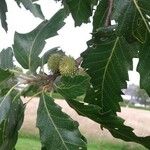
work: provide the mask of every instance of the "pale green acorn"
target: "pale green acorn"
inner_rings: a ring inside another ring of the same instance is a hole
[[[70,76],[75,75],[76,71],[77,71],[77,67],[76,62],[74,58],[70,56],[64,56],[61,60],[59,66],[59,71],[62,76]]]
[[[61,58],[62,60],[62,55],[58,54],[58,53],[51,55],[48,60],[47,64],[49,69],[54,73],[59,71],[59,65]]]

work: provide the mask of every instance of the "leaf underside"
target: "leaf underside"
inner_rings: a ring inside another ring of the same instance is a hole
[[[39,17],[39,18],[44,20],[45,18],[41,10],[41,9],[40,5],[39,5],[35,3],[34,4],[32,0],[15,0],[19,7],[20,7],[21,2],[22,3],[24,7],[32,13],[35,17]]]
[[[16,95],[12,95],[12,94],[8,96],[4,98],[6,99],[1,98],[0,101],[0,149],[3,150],[13,150],[15,147],[18,137],[18,131],[20,128],[23,122],[24,114],[24,107],[22,102],[20,98],[16,97]]]

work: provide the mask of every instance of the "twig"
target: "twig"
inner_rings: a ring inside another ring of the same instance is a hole
[[[76,59],[77,67],[79,67],[83,60],[83,58],[81,57],[79,57]]]
[[[113,2],[115,1],[111,0],[108,0],[108,4],[109,2],[108,7],[108,11],[105,22],[105,27],[107,27],[111,25],[111,17],[113,6]]]

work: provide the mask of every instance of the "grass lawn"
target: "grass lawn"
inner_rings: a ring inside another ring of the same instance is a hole
[[[136,144],[130,143],[126,143],[122,142],[116,143],[115,141],[115,143],[108,140],[101,140],[103,141],[95,142],[94,141],[89,143],[88,146],[88,150],[148,150],[142,146]]]
[[[88,146],[88,150],[146,150],[146,149],[139,145],[135,144],[125,144],[121,142],[119,143],[114,142],[116,143],[114,143],[110,141],[106,140],[98,141],[100,142],[92,140],[92,142],[89,142]],[[17,144],[16,149],[17,150],[40,150],[41,146],[40,142],[39,142],[38,138],[28,137],[20,137]]]
[[[18,142],[17,143],[16,150],[40,150],[41,145],[39,141],[34,139],[26,138],[19,138]]]

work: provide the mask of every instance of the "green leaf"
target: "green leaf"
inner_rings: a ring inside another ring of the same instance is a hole
[[[13,76],[13,72],[12,74],[9,70],[5,70],[0,68],[0,84],[5,81],[9,79]]]
[[[149,3],[144,0],[144,1],[139,0],[141,1],[133,0],[133,2],[135,6],[135,8],[136,8],[139,15],[143,21],[148,32],[150,33],[150,26],[148,17],[145,15],[149,15],[150,14],[149,9],[150,9],[150,5],[146,3]]]
[[[125,125],[124,124],[124,120],[121,118],[114,115],[109,112],[105,113],[101,113],[101,108],[96,105],[90,105],[79,102],[75,100],[68,99],[67,101],[70,106],[74,109],[81,115],[87,117],[88,117],[93,120],[102,125],[102,127],[103,127],[109,130],[112,135],[116,138],[119,138],[125,141],[132,142],[136,142],[140,144],[141,144],[149,149],[150,147],[149,143],[150,139],[150,136],[144,137],[139,137],[135,135],[132,128]]]
[[[131,5],[132,1],[126,0],[121,0],[117,1],[119,0],[114,0],[113,9],[112,19],[116,20],[118,23],[118,19],[119,20],[121,15],[125,15],[124,12],[125,11],[126,11],[127,6]]]
[[[45,18],[41,10],[41,9],[40,5],[39,5],[35,3],[32,3],[35,1],[31,0],[15,0],[19,7],[20,7],[20,3],[22,3],[24,7],[28,10],[30,10],[31,13],[36,17],[38,17],[44,20]]]
[[[15,56],[17,60],[22,66],[23,68],[28,69],[32,72],[36,72],[35,71],[40,64],[40,60],[39,55],[44,47],[46,42],[44,41],[47,39],[56,35],[57,35],[57,31],[65,24],[63,21],[65,19],[66,15],[65,11],[62,9],[60,9],[49,21],[45,21],[41,23],[38,27],[29,33],[25,34],[15,33],[14,42],[13,48]]]
[[[4,49],[0,52],[0,96],[4,96],[10,89],[12,87],[16,84],[17,84],[17,80],[14,75],[15,74],[10,71],[7,69],[12,69],[14,68],[13,59],[13,53],[12,48],[8,47],[10,48]]]
[[[147,0],[138,0],[137,4],[139,5],[139,9],[143,11],[142,12],[148,15],[150,15],[150,2],[149,4]]]
[[[5,119],[0,125],[0,149],[3,150],[13,150],[15,147],[18,137],[18,131],[20,128],[22,124],[24,116],[24,107],[22,102],[20,98],[16,97],[14,100],[13,96],[10,96],[11,100],[10,102],[9,100],[10,105],[8,115],[7,113],[7,117],[5,117]],[[0,111],[2,111],[1,108]],[[13,98],[13,102],[12,100]]]
[[[5,1],[6,0],[1,0],[0,9],[0,17],[2,26],[5,30],[6,32],[8,29],[6,19],[7,5]]]
[[[9,70],[5,70],[1,68],[1,65],[0,68],[0,96],[4,96],[9,90],[9,89],[15,85],[16,84],[16,80],[14,76],[14,73],[10,72]],[[4,67],[6,67],[4,65],[8,65],[5,63],[3,63],[3,68]],[[9,65],[9,63],[7,64]],[[9,56],[9,53],[8,54]]]
[[[142,44],[141,45],[139,52],[139,58],[138,71],[140,74],[140,86],[141,88],[146,90],[146,91],[149,95],[150,97],[150,74],[149,65],[150,53],[149,48],[150,50],[150,34],[147,34],[146,39],[146,41]]]
[[[144,137],[140,137],[136,136],[131,127],[124,125],[124,120],[121,118],[115,115],[110,112],[101,113],[102,108],[101,108],[97,105],[90,104],[67,98],[66,99],[67,103],[80,115],[87,117],[100,124],[101,124],[101,126],[109,130],[112,135],[116,138],[118,138],[128,142],[136,142],[143,145],[144,146],[149,149],[150,147],[149,143],[150,139],[150,136]],[[62,96],[67,97],[68,93],[65,92],[64,91]]]
[[[101,0],[98,5],[94,14],[93,19],[93,32],[96,32],[98,28],[103,27],[105,23],[106,18],[108,11],[108,2],[105,0]]]
[[[136,22],[133,27],[133,32],[134,36],[139,42],[143,43],[146,41],[146,37],[147,31],[150,35],[150,28],[149,19],[147,15],[150,15],[149,9],[150,9],[149,5],[146,5],[145,1],[138,1],[134,0],[133,2],[134,2],[135,7],[137,11],[136,17],[135,18],[135,22]]]
[[[136,17],[135,17],[137,12],[136,11],[136,10],[132,1],[127,1],[125,0],[124,2],[120,1],[121,2],[116,1],[117,5],[115,8],[114,15],[116,15],[115,17],[116,21],[118,24],[117,30],[117,34],[120,36],[122,36],[122,35],[128,39],[128,41],[134,40],[134,38],[132,34],[133,32],[132,33],[133,27],[133,25],[135,21]]]
[[[89,21],[89,17],[92,16],[92,13],[91,0],[67,0],[65,1],[68,6],[73,18],[75,22],[75,26],[79,26],[83,23],[88,23]]]
[[[114,12],[114,16],[115,20],[118,24],[117,33],[120,37],[121,36],[123,35],[128,41],[129,42],[133,42],[137,40],[142,43],[145,41],[146,32],[148,31],[150,34],[150,29],[149,20],[147,16],[149,13],[148,8],[144,3],[146,2],[134,0],[132,1],[126,1],[126,0],[122,2],[122,0],[120,1],[115,1]]]
[[[87,148],[86,146],[86,142],[84,138],[80,133],[78,129],[78,123],[70,118],[69,116],[62,112],[60,107],[56,104],[55,105],[54,100],[50,97],[44,94],[43,93],[40,99],[40,102],[37,115],[37,127],[39,127],[42,146],[43,149],[48,150],[52,149],[53,150],[75,150],[79,149],[86,150]]]
[[[99,41],[99,43],[91,47],[91,46],[83,53],[82,54],[83,60],[82,67],[86,69],[91,78],[91,81],[95,95],[97,96],[95,100],[99,105],[102,108],[103,112],[112,111],[115,113],[120,110],[119,102],[123,101],[122,100],[121,95],[122,94],[121,89],[126,86],[126,80],[128,79],[128,75],[127,71],[128,69],[131,65],[132,64],[133,52],[134,51],[126,41],[124,38],[120,37],[113,37],[112,39],[103,41]]]
[[[8,47],[10,48],[4,49],[0,52],[0,68],[7,69],[12,69],[14,67],[13,62],[13,53],[12,48]]]
[[[1,97],[0,98],[0,124],[4,121],[7,116],[9,112],[12,101],[13,101],[17,98],[15,96],[11,96],[12,93],[14,89],[14,87],[12,87],[7,93],[5,96]]]
[[[8,114],[10,109],[11,101],[11,97],[8,95],[3,96],[5,97],[0,97],[0,124],[4,121]]]
[[[62,77],[61,80],[60,84],[57,88],[57,90],[61,95],[65,95],[63,93],[65,92],[66,97],[69,98],[73,98],[73,99],[86,93],[87,87],[88,87],[90,78],[87,76],[83,76],[79,75],[81,76],[73,76],[75,77],[66,76]]]
[[[110,132],[114,137],[122,139],[122,140],[136,142],[143,145],[148,148],[150,148],[149,142],[150,140],[150,136],[144,137],[139,137],[135,135],[132,128],[124,125],[124,120],[121,118],[117,116],[110,111],[109,111],[102,113],[102,108],[97,105],[95,105],[78,101],[70,98],[68,96],[68,91],[61,89],[61,92],[60,92],[63,97],[65,97],[65,98],[67,102],[73,109],[77,111],[78,114],[89,118],[98,123],[102,125],[101,126],[109,130]],[[90,96],[90,94],[94,94],[89,92],[89,100],[91,97],[91,101],[93,101],[92,98],[93,95]],[[67,82],[66,85],[68,84]],[[79,90],[80,92],[80,89]]]

